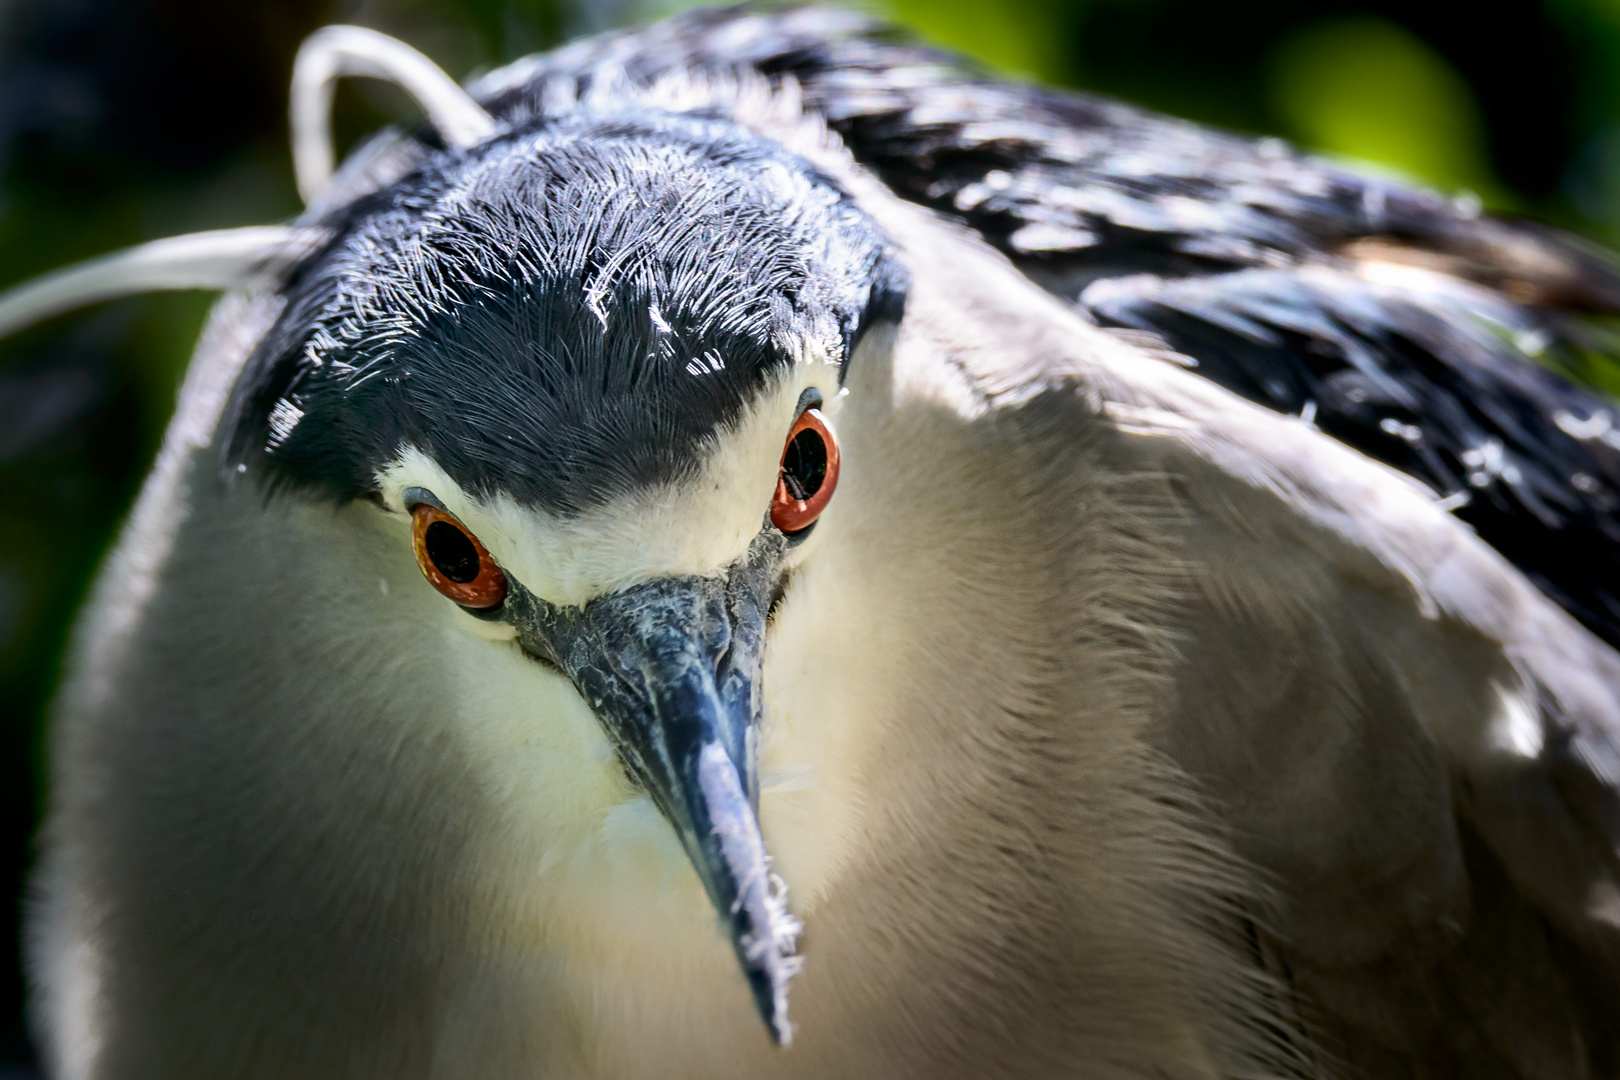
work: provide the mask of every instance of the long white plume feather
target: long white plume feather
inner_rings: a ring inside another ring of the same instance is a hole
[[[164,290],[229,288],[294,261],[327,235],[323,229],[265,226],[201,232],[153,241],[57,270],[0,293],[0,338],[64,311],[126,295]]]
[[[394,82],[416,98],[446,144],[460,149],[477,144],[496,130],[497,123],[460,85],[422,53],[392,37],[365,28],[339,25],[324,28],[310,35],[300,47],[294,67],[290,97],[292,147],[297,185],[306,203],[312,201],[332,178],[335,160],[331,129],[331,110],[336,79],[347,76],[373,77]]]

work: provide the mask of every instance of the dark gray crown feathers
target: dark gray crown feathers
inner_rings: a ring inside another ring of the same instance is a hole
[[[558,512],[575,512],[628,489],[674,479],[696,464],[697,449],[810,346],[842,362],[869,317],[895,306],[900,290],[881,235],[835,182],[780,147],[730,122],[629,106],[543,119],[467,151],[434,153],[423,167],[339,213],[335,239],[287,283],[287,309],[257,350],[238,389],[230,462],[262,470],[273,483],[315,488],[341,500],[369,494],[379,470],[409,444],[428,454],[468,490],[503,493]]]

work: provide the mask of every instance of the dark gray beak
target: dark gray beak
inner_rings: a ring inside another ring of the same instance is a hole
[[[790,1042],[786,990],[799,961],[792,955],[799,928],[774,887],[757,819],[758,800],[756,750],[765,623],[786,541],[768,527],[724,577],[677,577],[649,580],[574,608],[553,607],[517,586],[508,595],[505,616],[516,626],[525,650],[562,668],[594,710],[635,778],[675,829],[714,906],[728,926],[733,945],[773,1041]]]

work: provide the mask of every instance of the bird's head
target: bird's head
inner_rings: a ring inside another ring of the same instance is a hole
[[[814,556],[818,517],[834,513],[841,466],[836,418],[845,366],[873,321],[897,319],[901,290],[880,235],[837,184],[786,151],[728,122],[644,111],[570,115],[445,156],[333,218],[334,237],[289,283],[285,308],[237,383],[227,473],[344,502],[372,500],[392,522],[392,543],[415,554],[432,612],[488,649],[512,651],[592,712],[634,797],[656,806],[722,920],[773,1038],[787,1040],[786,993],[798,924],[787,912],[759,829],[759,745],[769,618],[797,567]]]

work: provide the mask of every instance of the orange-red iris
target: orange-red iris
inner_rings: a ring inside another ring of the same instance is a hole
[[[804,530],[814,523],[828,503],[836,487],[839,473],[839,453],[837,441],[818,409],[810,408],[802,414],[788,433],[779,470],[778,484],[771,505],[771,521],[779,530],[790,535]]]
[[[507,592],[507,583],[504,575],[479,540],[452,515],[429,504],[420,504],[413,510],[413,547],[419,566],[427,580],[443,595],[459,604],[472,609],[492,609],[503,602]]]

